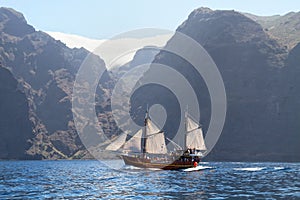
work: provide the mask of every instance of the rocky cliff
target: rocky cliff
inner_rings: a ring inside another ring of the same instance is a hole
[[[0,147],[1,151],[0,159],[15,158],[52,159],[79,157],[85,156],[86,151],[79,138],[74,126],[71,108],[71,97],[73,85],[77,71],[83,61],[89,52],[83,48],[79,49],[71,49],[59,41],[55,40],[47,34],[43,32],[35,30],[32,26],[28,25],[22,14],[8,8],[0,8],[0,51],[1,71],[2,75],[1,82],[3,87],[0,94],[3,101],[1,113],[2,128],[7,128],[7,130],[3,130],[2,134]],[[97,98],[104,104],[98,104],[97,108],[99,116],[104,112],[107,111],[105,103],[105,88],[100,85]],[[103,113],[101,119],[106,130],[111,130],[107,124],[108,119]],[[105,67],[103,61],[99,58],[95,59],[101,67]],[[104,81],[109,82],[109,78]]]
[[[256,20],[251,19],[235,11],[215,11],[205,8],[201,8],[193,11],[185,22],[180,25],[177,30],[191,37],[202,45],[214,60],[223,78],[227,95],[227,114],[224,128],[221,136],[216,146],[206,159],[211,160],[242,161],[300,161],[300,134],[299,130],[300,88],[299,76],[300,72],[300,44],[296,45],[299,41],[293,36],[293,45],[289,45],[278,39]],[[7,8],[0,8],[0,60],[1,64],[0,73],[0,138],[0,159],[45,159],[80,158],[88,156],[87,152],[81,142],[76,131],[71,110],[71,98],[73,84],[77,70],[89,52],[84,49],[71,49],[42,32],[35,30],[32,26],[28,25],[22,14]],[[185,77],[193,88],[200,103],[199,108],[201,112],[201,123],[206,133],[211,115],[211,103],[207,87],[203,79],[186,60],[167,52],[146,52],[139,50],[133,61],[124,66],[114,78],[118,79],[121,75],[135,66],[147,62],[157,53],[153,62],[170,66]],[[167,88],[151,84],[141,88],[131,97],[132,115],[136,122],[142,125],[146,105],[160,104],[164,106],[168,115],[164,129],[168,137],[172,137],[180,120],[179,103],[173,93]],[[109,95],[115,82],[107,73],[101,80],[96,96],[97,103],[96,108],[99,121],[108,137],[120,134],[111,116]],[[105,68],[103,61],[95,56],[95,62]],[[144,75],[145,80],[152,73],[151,67]],[[86,123],[84,129],[93,129],[94,127]],[[167,45],[172,45],[171,39]],[[81,120],[87,123],[87,118]]]
[[[1,96],[0,101],[0,156],[1,159],[16,159],[25,158],[26,156],[25,151],[31,146],[30,140],[33,136],[32,129],[32,124],[28,117],[29,113],[29,109],[28,102],[26,96],[18,87],[18,83],[11,73],[6,68],[0,68],[0,92]]]
[[[224,81],[227,98],[227,114],[224,128],[221,137],[212,152],[206,159],[211,160],[252,161],[299,161],[299,137],[300,133],[297,121],[299,113],[297,109],[299,100],[298,88],[299,84],[297,80],[299,63],[298,59],[299,45],[290,52],[286,48],[271,37],[265,31],[261,25],[249,18],[235,11],[213,11],[207,8],[201,8],[193,11],[188,18],[177,30],[191,37],[204,47],[216,63]],[[211,111],[211,104],[207,88],[202,78],[187,61],[171,53],[161,52],[156,57],[154,63],[166,64],[181,73],[190,83],[195,92],[200,103],[199,108],[201,112],[201,121],[205,132],[210,121]],[[164,105],[168,113],[168,118],[164,128],[168,134],[176,131],[176,120],[180,114],[178,101],[164,88],[153,85],[143,89],[136,93],[132,99],[133,109],[140,107],[147,102],[151,105],[158,103]],[[151,68],[145,75],[145,80],[151,73]],[[168,45],[173,45],[170,41]]]

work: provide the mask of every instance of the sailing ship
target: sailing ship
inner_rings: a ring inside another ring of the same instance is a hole
[[[207,150],[206,147],[203,136],[202,128],[186,111],[185,118],[185,126],[184,143],[183,147],[166,137],[163,131],[158,128],[150,118],[148,111],[147,110],[144,122],[144,127],[136,132],[128,141],[126,141],[128,134],[123,132],[119,137],[106,147],[106,150],[113,151],[119,151],[126,165],[129,165],[141,168],[157,168],[167,170],[187,169],[186,168],[196,167],[203,155],[203,153]],[[168,151],[166,143],[166,138],[175,147],[172,151]]]

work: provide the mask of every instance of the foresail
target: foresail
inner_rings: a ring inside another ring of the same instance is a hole
[[[127,135],[128,134],[125,133],[121,134],[118,138],[105,148],[106,150],[115,151],[116,151],[121,148],[124,143],[125,143]]]
[[[140,153],[141,151],[141,145],[142,133],[143,133],[142,129],[140,130],[130,139],[124,144],[123,149],[126,152],[136,152]]]
[[[202,128],[200,127],[199,126],[195,121],[188,117],[186,122],[187,124],[186,147],[189,148],[194,149],[194,148],[198,150],[205,150],[207,149],[205,143],[203,136]]]

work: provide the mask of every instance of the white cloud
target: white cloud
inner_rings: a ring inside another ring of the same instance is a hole
[[[170,38],[171,38],[172,34],[164,34],[147,37],[135,38],[125,36],[108,40],[101,40],[93,39],[77,35],[58,32],[44,31],[55,39],[60,41],[64,43],[70,48],[75,48],[73,47],[79,48],[83,47],[93,53],[100,56],[104,61],[108,69],[111,69],[115,67],[121,66],[131,61],[135,55],[136,51],[146,46],[150,46],[163,47]]]
[[[95,48],[96,48],[106,40],[101,40],[93,39],[77,35],[64,33],[59,32],[45,31],[48,34],[52,37],[57,40],[59,40],[64,43],[70,48],[79,48],[83,47],[88,50],[92,52],[93,52]]]
[[[150,46],[163,47],[166,43],[172,36],[172,34],[163,34],[165,35],[160,35],[148,37],[140,38],[125,38],[127,37],[121,38],[113,39],[105,41],[102,45],[99,46],[99,48],[95,49],[94,53],[101,56],[104,60],[108,69],[111,69],[125,64],[132,60],[134,56],[136,51],[146,46]]]

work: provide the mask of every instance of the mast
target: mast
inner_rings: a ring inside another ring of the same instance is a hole
[[[185,116],[185,120],[184,118],[185,122],[183,123],[185,123],[184,138],[183,150],[185,151],[187,148],[186,144],[187,138],[187,118],[188,106],[186,107]]]
[[[147,140],[146,136],[147,138],[146,128],[148,121],[149,115],[148,110],[148,106],[147,104],[146,116],[145,114],[144,124],[144,128],[142,140],[142,151],[143,155],[145,155],[147,151],[146,150],[146,144]]]

